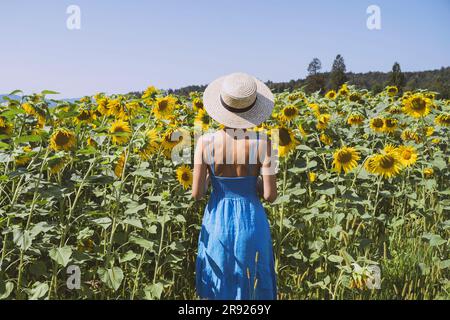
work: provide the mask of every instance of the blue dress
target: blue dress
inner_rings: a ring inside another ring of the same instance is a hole
[[[269,225],[267,217],[256,190],[257,176],[229,177],[215,176],[214,171],[213,154],[211,162],[211,181],[213,189],[204,212],[198,245],[198,253],[196,263],[196,288],[198,296],[202,299],[241,300],[276,300],[277,290],[272,243]]]

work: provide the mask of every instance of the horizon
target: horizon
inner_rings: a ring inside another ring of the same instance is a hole
[[[56,99],[70,99],[102,92],[109,94],[142,91],[150,85],[163,89],[175,89],[193,85],[205,85],[221,75],[237,71],[247,72],[264,81],[285,82],[306,77],[308,65],[315,56],[322,61],[322,72],[329,72],[335,56],[339,53],[344,57],[348,73],[389,72],[396,61],[400,63],[403,72],[433,71],[450,66],[450,2],[439,0],[429,3],[402,0],[392,3],[386,0],[375,1],[355,0],[338,3],[328,0],[300,4],[294,1],[260,3],[254,0],[243,3],[232,1],[225,7],[217,3],[198,1],[192,4],[173,0],[162,3],[133,1],[112,4],[102,0],[94,2],[85,0],[52,2],[48,0],[32,3],[20,0],[0,5],[0,28],[4,31],[1,63],[0,94],[7,94],[19,88],[27,94],[47,89],[59,92]],[[366,23],[370,15],[365,10],[374,3],[380,7],[380,30],[369,30]],[[69,30],[66,24],[70,15],[66,10],[71,5],[79,5],[81,29]],[[14,51],[4,44],[14,43]],[[237,47],[241,50],[230,50]]]

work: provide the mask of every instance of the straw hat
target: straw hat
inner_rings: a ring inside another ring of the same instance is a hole
[[[226,126],[232,128],[249,128],[257,126],[270,117],[274,104],[274,98],[272,92],[265,84],[254,77],[244,73],[235,73],[221,77],[209,84],[205,91],[203,96],[204,108],[213,119]]]

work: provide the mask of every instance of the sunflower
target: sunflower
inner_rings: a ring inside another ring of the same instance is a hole
[[[450,126],[450,114],[439,114],[435,119],[435,123],[440,126],[444,126],[446,127]]]
[[[199,112],[197,111],[202,110],[204,109],[204,105],[202,99],[198,97],[197,97],[193,99],[192,104],[194,111],[195,111]]]
[[[67,129],[63,128],[60,128],[55,131],[50,138],[50,146],[53,150],[58,151],[63,150],[67,151],[72,150],[76,143],[76,138],[75,134]]]
[[[166,131],[163,135],[161,143],[163,150],[167,152],[172,150],[178,144],[183,142],[183,136],[187,131],[180,129],[170,128],[166,130]],[[178,137],[177,141],[175,138]],[[166,156],[168,155],[166,152]],[[179,135],[177,134],[180,133]]]
[[[89,137],[87,139],[87,145],[92,147],[96,148],[98,144],[97,143],[93,138]]]
[[[384,120],[384,124],[383,131],[387,133],[392,133],[397,129],[398,121],[398,120],[391,118],[385,118]]]
[[[414,94],[404,100],[403,103],[403,112],[415,118],[418,118],[426,116],[430,111],[431,109],[431,100],[425,97],[421,94]]]
[[[158,89],[153,86],[149,86],[144,92],[142,96],[142,99],[150,99],[150,100],[155,98],[156,94],[158,93]]]
[[[339,96],[348,96],[350,92],[347,86],[347,84],[343,84],[339,90],[338,93]]]
[[[298,108],[293,105],[287,105],[282,109],[280,114],[279,116],[282,121],[290,122],[291,121],[295,119],[298,115]]]
[[[194,121],[194,125],[204,130],[207,130],[209,127],[211,123],[211,119],[207,113],[204,109],[199,109]]]
[[[308,178],[310,183],[313,183],[316,179],[316,175],[317,177],[316,173],[312,172],[308,172]]]
[[[408,129],[407,129],[403,131],[401,135],[401,139],[404,141],[415,141],[416,143],[420,142],[420,139],[417,133]]]
[[[278,153],[279,157],[283,157],[288,155],[295,147],[296,145],[296,141],[293,132],[289,129],[285,127],[281,126],[274,129],[278,129]]]
[[[188,189],[192,184],[193,176],[191,170],[188,166],[184,165],[183,165],[179,167],[178,167],[176,171],[177,179],[184,189]]]
[[[13,130],[13,126],[7,122],[5,118],[0,116],[0,135],[11,135]]]
[[[366,163],[366,169],[370,172],[381,176],[384,178],[388,178],[392,177],[396,175],[400,172],[402,168],[402,163],[398,151],[391,147],[385,148],[382,153],[373,155],[369,157]]]
[[[50,160],[48,165],[48,169],[49,169],[51,174],[56,174],[60,172],[64,167],[67,161],[68,160],[64,157],[60,157],[62,158],[58,158]]]
[[[350,125],[362,125],[364,121],[364,116],[360,114],[353,114],[348,117],[347,122]]]
[[[26,146],[22,148],[22,149],[24,153],[19,155],[15,157],[15,162],[16,166],[21,167],[25,166],[31,161],[31,157],[30,154],[32,150],[29,146]]]
[[[166,97],[157,98],[154,104],[153,109],[153,114],[154,112],[156,118],[159,119],[170,119],[173,115],[173,110],[175,106],[176,100],[177,99],[171,96],[168,96]]]
[[[398,106],[394,105],[393,105],[388,108],[388,112],[391,114],[401,114],[402,112],[402,108]]]
[[[333,142],[332,138],[327,135],[323,133],[320,136],[320,141],[326,145],[330,146],[334,143]]]
[[[306,137],[312,133],[314,133],[313,132],[310,127],[307,123],[303,123],[298,126],[298,128],[302,137]]]
[[[412,166],[417,160],[418,155],[415,148],[411,146],[399,146],[397,150],[398,154],[399,154],[402,165],[406,167]]]
[[[116,164],[114,168],[114,172],[117,178],[121,178],[124,171],[125,161],[126,153],[124,152],[122,152],[118,159]]]
[[[112,142],[119,145],[124,144],[128,142],[131,131],[130,127],[128,123],[120,119],[112,123],[111,127],[109,131],[112,137]]]
[[[434,128],[431,126],[426,126],[428,127],[424,127],[423,130],[424,134],[428,137],[432,136],[434,132]]]
[[[335,91],[333,90],[331,90],[327,92],[325,96],[327,98],[333,100],[335,99],[337,95]]]
[[[434,173],[434,172],[433,168],[429,167],[428,168],[424,168],[423,171],[423,173],[426,179],[427,177],[428,179],[433,177]]]
[[[351,102],[359,102],[361,99],[361,97],[359,93],[355,92],[351,93],[348,97],[348,100]]]
[[[318,130],[322,130],[326,129],[330,120],[331,116],[330,114],[320,114],[317,118],[317,122],[316,127]]]
[[[104,115],[109,115],[109,101],[108,97],[102,97],[96,98],[97,104],[98,105],[97,107],[98,113],[99,111],[101,115],[106,116]]]
[[[78,123],[89,122],[91,119],[91,114],[90,110],[85,109],[81,109],[78,114],[75,118],[75,122]]]
[[[352,170],[357,166],[357,162],[360,158],[360,154],[356,149],[352,147],[348,147],[344,146],[334,152],[333,157],[333,162],[332,164],[334,169],[339,173],[343,170],[345,174],[346,174]]]
[[[37,114],[36,108],[30,103],[28,102],[26,102],[22,104],[22,107],[27,114],[32,115],[33,115],[33,116]]]
[[[127,118],[127,114],[121,99],[117,98],[108,101],[108,115],[110,115],[114,116],[119,119],[125,120]]]
[[[152,154],[153,154],[157,151],[159,146],[158,137],[158,133],[155,129],[151,129],[146,132],[144,141],[144,145],[140,148],[138,150],[139,156],[144,160],[148,160]]]
[[[382,118],[378,117],[370,119],[370,128],[374,131],[378,133],[379,133],[383,132],[384,125],[384,121]]]
[[[296,93],[292,93],[288,96],[288,100],[291,102],[297,101],[297,100],[301,99],[303,100],[305,98],[303,94],[300,92],[294,92]]]
[[[396,95],[398,92],[398,88],[395,86],[387,86],[386,89],[385,88],[387,94],[392,97]]]

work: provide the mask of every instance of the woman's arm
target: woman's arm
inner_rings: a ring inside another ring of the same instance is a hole
[[[276,200],[277,196],[276,171],[276,163],[274,163],[277,159],[272,159],[271,154],[272,156],[272,145],[270,139],[267,138],[265,141],[266,145],[263,149],[265,151],[262,157],[261,175],[262,177],[261,185],[262,191],[262,195],[265,200],[272,203]]]
[[[209,181],[209,175],[207,171],[207,167],[205,162],[203,160],[203,136],[198,141],[195,149],[194,156],[193,182],[192,191],[192,197],[196,200],[200,200],[205,194],[207,190]]]

